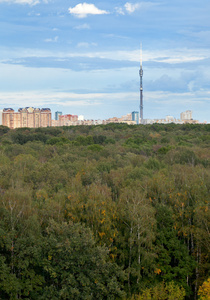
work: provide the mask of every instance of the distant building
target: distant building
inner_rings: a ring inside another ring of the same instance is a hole
[[[11,108],[5,108],[3,109],[2,118],[2,125],[6,126],[12,129],[16,128],[20,128],[27,127],[31,128],[46,127],[51,126],[51,110],[48,108],[44,108],[40,109],[40,108],[27,107],[25,108],[19,108],[17,113]]]
[[[55,120],[59,120],[59,116],[63,114],[61,113],[63,112],[57,111],[55,113]]]
[[[0,125],[2,125],[2,118],[3,110],[0,110]]]
[[[138,111],[134,111],[131,113],[132,117],[132,121],[135,121],[137,125],[138,123],[139,125],[139,112]]]
[[[125,115],[124,115],[120,118],[118,118],[120,122],[121,121],[132,121],[132,115],[133,114],[129,113]]]
[[[73,122],[77,122],[78,120],[78,116],[76,115],[67,114],[65,115],[60,115],[59,118],[59,126],[68,126],[72,125]]]
[[[131,120],[131,114],[129,114],[129,118],[125,118],[125,116],[120,117],[122,118],[113,117],[108,119],[104,121],[104,124],[115,123],[125,123],[129,125],[135,125],[136,123],[136,122]]]
[[[5,108],[3,109],[2,118],[2,125],[6,126],[12,129],[15,128],[20,127],[20,114],[16,112],[11,108]]]
[[[144,119],[143,122],[144,125],[151,124],[152,124],[156,122],[152,119]]]
[[[187,124],[185,123],[193,124],[197,124],[200,122],[197,120],[193,120],[192,117],[192,111],[188,110],[188,111],[183,112],[180,114],[181,118],[179,119],[177,119],[172,116],[166,116],[166,118],[164,119],[144,119],[144,124],[152,124],[156,123],[163,124],[173,123],[178,124]]]
[[[189,120],[187,121],[192,120],[192,111],[191,110],[187,110],[187,111],[181,113],[180,115],[180,119],[183,121]]]
[[[166,116],[165,120],[167,124],[168,123],[175,123],[176,121],[176,119],[172,116]]]
[[[78,121],[84,121],[84,116],[83,115],[79,115],[78,117]]]
[[[52,118],[52,127],[56,127],[61,126],[59,124],[59,120],[53,120]]]

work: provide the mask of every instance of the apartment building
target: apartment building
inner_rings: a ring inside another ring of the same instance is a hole
[[[13,111],[15,110],[11,108],[4,108],[2,114],[2,125],[6,126],[12,129],[17,128],[30,127],[28,128],[48,127],[52,125],[51,110],[48,108],[44,108],[40,109],[40,108],[27,107],[25,108],[20,108],[19,107],[18,112]]]

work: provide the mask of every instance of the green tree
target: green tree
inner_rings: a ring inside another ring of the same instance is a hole
[[[180,239],[174,226],[173,215],[173,210],[167,206],[159,204],[160,205],[156,205],[157,234],[156,239],[156,247],[157,255],[156,264],[156,268],[155,272],[157,280],[163,280],[166,282],[170,282],[173,280],[183,286],[189,294],[190,293],[190,289],[188,281],[190,276],[192,276],[193,272],[195,269],[196,263],[193,257],[189,255],[187,245],[184,240]]]
[[[45,253],[43,262],[44,274],[46,282],[46,285],[38,299],[113,299],[124,295],[121,282],[123,282],[123,274],[117,265],[109,261],[108,250],[103,247],[96,246],[92,235],[89,229],[79,224],[67,223],[59,224],[52,220],[46,230],[46,234],[44,246],[44,253]]]
[[[141,186],[137,183],[133,182],[133,186],[124,188],[117,204],[117,217],[119,221],[119,234],[116,243],[118,251],[119,260],[119,264],[122,264],[127,274],[127,281],[129,294],[135,292],[140,289],[142,282],[142,278],[148,278],[153,276],[154,268],[154,262],[155,254],[153,244],[155,237],[155,231],[156,225],[155,216],[155,212],[150,203],[146,198]]]

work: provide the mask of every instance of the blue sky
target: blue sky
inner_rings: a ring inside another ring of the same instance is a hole
[[[179,118],[181,111],[192,110],[194,119],[210,121],[210,0],[183,0],[118,1],[102,0],[86,2],[61,0],[0,0],[0,108],[9,107],[16,109],[27,106],[42,107],[50,107],[53,113],[58,110],[67,113],[82,115],[87,119],[103,119],[115,116],[119,117],[135,110],[139,110],[139,82],[140,42],[143,48],[143,62],[144,118],[164,118],[167,114]]]

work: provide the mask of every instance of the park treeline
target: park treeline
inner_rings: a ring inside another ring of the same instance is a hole
[[[110,124],[94,126],[80,126],[39,128],[35,129],[23,128],[11,130],[0,125],[0,299],[51,299],[145,299],[209,299],[210,283],[209,277],[210,221],[209,199],[210,187],[209,161],[210,155],[210,125],[189,124],[179,125],[172,124],[164,125],[159,124],[145,125]]]

